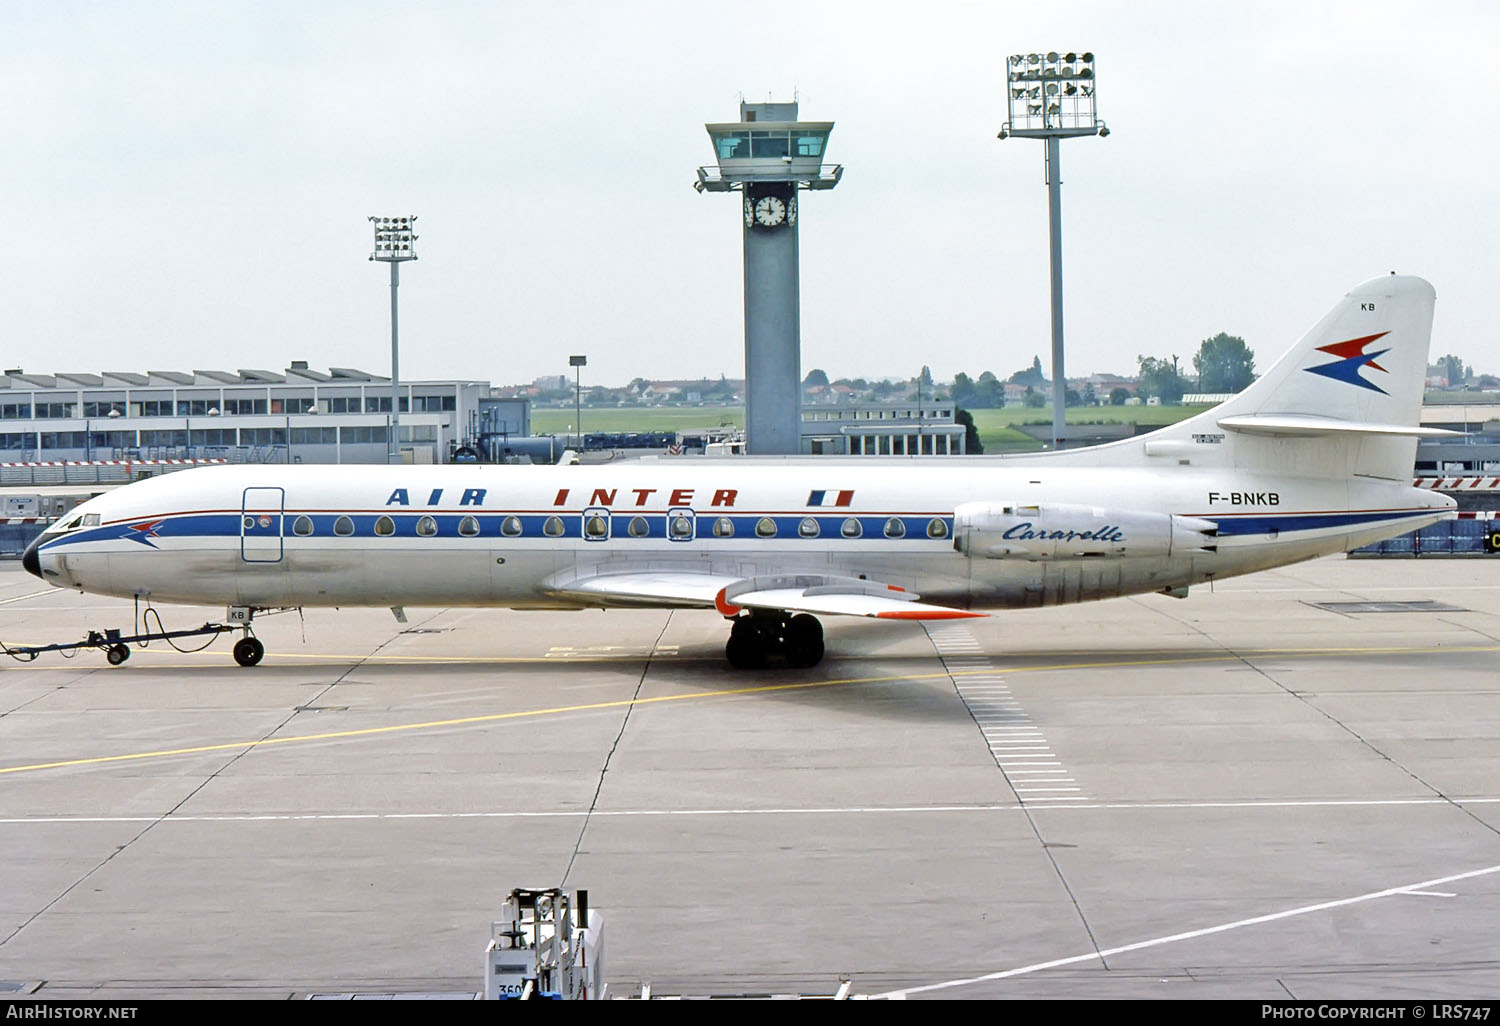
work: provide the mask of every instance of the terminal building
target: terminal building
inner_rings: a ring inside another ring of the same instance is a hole
[[[392,400],[390,379],[351,368],[312,369],[302,360],[279,372],[254,369],[40,374],[12,368],[0,375],[0,462],[201,459],[271,463],[387,463]],[[403,462],[425,464],[448,462],[462,447],[478,448],[503,437],[530,434],[529,403],[523,399],[492,399],[489,381],[444,380],[401,382],[398,448]]]
[[[955,408],[952,402],[931,403],[865,404],[841,407],[805,406],[801,410],[800,453],[816,455],[961,455],[966,453],[966,427],[955,421]]]

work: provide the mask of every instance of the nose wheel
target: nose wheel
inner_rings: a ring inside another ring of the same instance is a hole
[[[248,635],[234,644],[232,651],[235,660],[241,667],[251,667],[256,665],[262,660],[265,651],[263,643],[256,638]]]
[[[770,613],[756,613],[736,618],[733,622],[725,653],[727,661],[736,669],[761,669],[777,658],[791,667],[808,668],[817,665],[824,655],[823,629],[817,618],[805,613],[793,615],[778,611]]]

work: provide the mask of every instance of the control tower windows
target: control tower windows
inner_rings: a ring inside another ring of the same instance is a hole
[[[826,141],[826,135],[820,134],[805,135],[800,134],[795,137],[795,156],[802,158],[820,158]]]
[[[750,132],[732,132],[713,136],[718,160],[743,159],[749,157],[750,143]]]
[[[790,155],[790,133],[784,132],[752,132],[750,142],[751,150],[750,155],[754,158],[778,158]]]

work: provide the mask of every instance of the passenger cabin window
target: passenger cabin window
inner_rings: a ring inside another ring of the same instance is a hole
[[[609,530],[608,523],[603,516],[594,515],[586,519],[585,530],[587,535],[592,538],[602,538],[607,537]]]
[[[503,521],[501,527],[501,533],[506,536],[513,537],[521,535],[523,530],[521,521],[515,516],[507,516]]]
[[[841,526],[841,533],[844,538],[859,538],[862,534],[862,526],[859,520],[851,517],[846,519]]]
[[[649,524],[645,518],[637,516],[631,519],[628,530],[631,537],[647,537],[649,534]]]
[[[436,520],[431,516],[424,516],[419,519],[416,529],[416,533],[420,536],[428,537],[435,536],[438,532],[438,526]]]
[[[334,527],[334,534],[338,536],[350,536],[354,534],[354,524],[351,518],[347,516],[339,516],[335,522]]]
[[[734,534],[734,525],[732,519],[725,517],[720,517],[715,520],[713,527],[713,533],[715,537],[732,537]]]
[[[480,527],[477,518],[470,516],[464,516],[459,523],[458,531],[461,536],[470,537],[477,536],[480,532]]]
[[[798,530],[799,537],[807,538],[814,538],[819,536],[820,530],[817,520],[809,517],[802,520],[799,525]]]
[[[544,522],[543,529],[544,535],[551,537],[560,537],[564,535],[565,529],[563,522],[559,517],[551,516]]]
[[[934,518],[928,522],[927,533],[928,537],[936,539],[941,539],[947,537],[948,531],[946,523],[942,518]]]
[[[905,536],[906,532],[906,528],[904,522],[899,518],[891,518],[886,521],[884,528],[884,533],[887,538],[900,538]]]
[[[309,536],[313,534],[314,528],[314,524],[310,517],[302,515],[296,518],[293,524],[293,534],[300,536]]]
[[[690,538],[693,533],[693,523],[691,519],[685,516],[677,516],[672,519],[670,530],[672,538]]]
[[[777,529],[774,519],[767,517],[763,517],[757,522],[755,530],[758,536],[766,538],[775,537],[777,533]]]
[[[377,536],[392,536],[395,532],[395,525],[393,520],[388,516],[382,516],[376,520],[374,531]]]

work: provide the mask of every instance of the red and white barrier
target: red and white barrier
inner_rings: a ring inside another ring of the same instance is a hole
[[[1500,490],[1500,476],[1483,475],[1479,476],[1423,477],[1414,478],[1414,487],[1442,491],[1489,491]]]
[[[138,459],[116,460],[0,462],[0,468],[42,468],[108,466],[151,466],[213,464],[221,464],[229,461],[220,458],[210,459]]]

